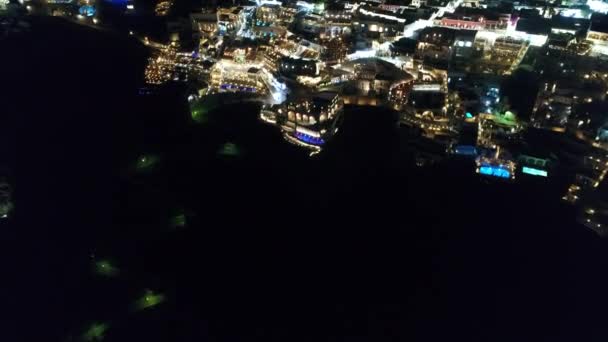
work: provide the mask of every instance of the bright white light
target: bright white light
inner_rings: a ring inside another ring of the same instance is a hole
[[[256,1],[258,5],[258,6],[267,5],[281,5],[283,4],[279,1],[273,0],[258,0]]]
[[[412,38],[414,36],[415,32],[422,29],[426,27],[432,26],[433,24],[432,20],[426,20],[420,19],[410,24],[405,26],[404,33],[404,37],[408,38]]]
[[[310,136],[318,138],[320,137],[320,133],[319,132],[308,129],[301,126],[297,126],[296,129],[297,132],[309,135]]]
[[[439,91],[442,89],[441,88],[440,84],[415,84],[417,85],[413,85],[413,90],[416,91]]]
[[[587,0],[587,4],[591,10],[595,12],[608,13],[608,3],[606,3],[600,0]]]
[[[296,5],[299,7],[303,7],[307,9],[312,10],[314,8],[314,4],[309,3],[304,1],[297,1]],[[276,1],[277,3],[282,5],[282,3],[278,1]]]
[[[592,47],[592,53],[598,55],[596,54],[604,55],[608,55],[608,46],[604,46],[599,44],[597,44]]]
[[[364,58],[368,58],[375,57],[376,53],[376,51],[372,49],[368,50],[358,50],[351,54],[346,56],[347,60],[352,60]]]
[[[405,19],[394,16],[378,13],[370,11],[364,9],[360,9],[360,12],[365,15],[376,17],[378,17],[389,20],[396,21],[401,23],[405,23],[406,20]]]

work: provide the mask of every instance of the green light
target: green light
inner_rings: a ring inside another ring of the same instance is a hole
[[[318,2],[314,4],[314,7],[313,12],[315,12],[317,14],[323,14],[325,10],[325,3],[323,2]]]
[[[193,120],[199,123],[204,123],[208,121],[208,115],[207,111],[202,108],[197,108],[199,109],[192,109],[191,111],[191,115]]]
[[[85,331],[82,337],[83,341],[102,341],[104,338],[105,334],[109,327],[108,324],[103,323],[95,322]]]
[[[147,155],[143,155],[138,158],[136,164],[136,169],[140,171],[150,170],[151,169],[155,166],[157,165],[160,160],[161,159],[157,156],[148,154]]]
[[[99,275],[110,277],[111,277],[115,276],[119,274],[119,269],[114,266],[107,260],[101,260],[94,263],[94,271]]]
[[[224,156],[235,157],[240,155],[240,151],[237,145],[233,143],[227,143],[222,146],[218,152],[218,154]]]
[[[198,123],[207,123],[210,119],[210,112],[220,105],[217,96],[206,96],[191,104],[190,107],[191,116],[194,121]]]
[[[185,214],[182,213],[173,217],[171,220],[171,227],[176,228],[180,227],[184,227],[186,224],[186,218]]]
[[[160,304],[165,301],[165,296],[162,294],[156,293],[150,290],[146,290],[146,291],[143,297],[138,300],[135,305],[138,310],[141,310],[149,308],[156,306]]]
[[[534,168],[532,168],[524,166],[522,169],[522,172],[528,174],[536,176],[548,177],[548,173],[547,171]]]

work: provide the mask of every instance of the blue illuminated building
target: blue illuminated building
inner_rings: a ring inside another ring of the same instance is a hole
[[[322,138],[318,137],[314,137],[303,133],[297,132],[296,131],[295,135],[297,139],[310,144],[319,146],[324,144],[325,142]]]
[[[475,146],[467,145],[457,145],[454,149],[454,154],[462,155],[467,156],[477,156],[478,152]]]
[[[337,124],[343,109],[343,103],[336,92],[321,92],[308,97],[303,97],[292,102],[288,102],[276,111],[276,123],[280,126],[284,133],[290,137],[292,142],[310,147],[319,147],[325,144],[335,133],[337,129]]]
[[[482,164],[479,168],[479,173],[483,175],[486,175],[495,177],[508,179],[511,178],[511,173],[506,167],[502,165],[498,165]]]
[[[522,171],[523,173],[532,175],[537,176],[547,177],[548,176],[548,172],[544,170],[537,169],[535,168],[523,166]]]
[[[549,177],[550,171],[552,169],[557,165],[558,161],[557,157],[551,153],[541,150],[535,149],[537,150],[531,150],[525,153],[520,154],[518,158],[518,162],[521,166],[521,173],[532,176]]]
[[[96,11],[95,7],[90,5],[84,5],[79,8],[79,14],[80,14],[87,17],[91,17],[95,15]]]
[[[250,92],[255,93],[256,91],[256,89],[251,87],[240,86],[229,84],[222,84],[221,86],[220,84],[220,89],[225,90],[229,90],[246,92]]]

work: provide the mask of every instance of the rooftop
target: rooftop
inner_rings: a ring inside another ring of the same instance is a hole
[[[595,13],[591,15],[590,24],[590,31],[600,32],[604,33],[608,33],[608,15],[599,13]]]

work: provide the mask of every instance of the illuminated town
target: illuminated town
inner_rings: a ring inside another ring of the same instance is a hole
[[[475,159],[475,172],[490,178],[517,181],[519,176],[548,178],[565,166],[580,169],[563,198],[573,204],[588,197],[595,215],[582,214],[584,224],[603,234],[608,206],[590,199],[608,169],[608,119],[588,104],[604,101],[608,90],[608,5],[600,1],[575,2],[549,6],[526,2],[514,4],[486,1],[415,1],[405,4],[383,1],[354,2],[346,1],[319,2],[260,0],[256,2],[225,7],[221,4],[193,9],[186,18],[168,20],[164,41],[155,41],[133,30],[129,31],[151,49],[151,56],[145,71],[145,81],[151,88],[169,82],[183,82],[197,88],[194,101],[227,93],[249,94],[262,104],[260,119],[277,127],[289,142],[318,153],[339,129],[344,106],[381,106],[398,111],[402,128],[420,132],[421,138],[442,147],[443,153],[429,158],[423,150],[417,164],[426,165],[432,161],[463,155]],[[526,140],[529,129],[536,131],[546,130],[562,133],[563,139],[590,145],[588,154],[576,165],[559,165],[560,157],[548,158],[552,151],[531,147]],[[519,70],[538,72],[541,84],[530,112],[520,113],[506,102],[511,99],[501,93],[501,84]],[[97,15],[94,0],[48,1],[44,13],[68,18],[88,25],[103,25]],[[42,11],[38,3],[3,2],[4,11]],[[167,16],[173,5],[172,1],[159,1],[154,8],[155,16]],[[136,10],[134,2],[124,0],[116,4],[126,12]],[[467,139],[464,126],[473,127],[474,140]],[[538,150],[538,155],[528,155],[527,149]]]
[[[162,128],[137,135],[154,143],[137,145],[138,150],[118,171],[122,183],[131,178],[135,188],[149,184],[151,189],[167,191],[157,203],[172,203],[150,216],[165,223],[173,234],[186,231],[208,214],[185,204],[196,196],[208,196],[206,186],[190,187],[185,179],[209,173],[209,183],[228,175],[235,183],[232,198],[219,189],[213,192],[224,208],[260,201],[253,209],[245,209],[243,216],[250,216],[252,221],[238,226],[264,227],[257,214],[280,215],[280,229],[291,230],[292,220],[307,222],[301,232],[325,225],[339,226],[341,219],[328,223],[315,217],[315,211],[332,212],[336,199],[329,190],[336,181],[348,198],[357,194],[360,183],[336,180],[342,175],[377,176],[367,160],[359,170],[349,162],[350,155],[369,153],[369,145],[382,152],[376,141],[389,141],[401,147],[395,152],[377,153],[407,166],[391,169],[397,180],[367,186],[375,196],[360,196],[373,203],[387,192],[398,198],[389,205],[400,209],[437,194],[422,227],[435,215],[467,215],[489,229],[500,219],[518,225],[527,220],[514,211],[491,206],[495,196],[514,204],[504,194],[532,192],[536,202],[552,202],[572,219],[578,234],[588,234],[603,242],[608,233],[608,0],[539,1],[535,0],[226,0],[200,1],[158,0],[145,2],[133,0],[0,0],[0,42],[31,33],[38,25],[31,18],[51,17],[97,32],[109,32],[143,49],[145,63],[133,78],[142,79],[136,90],[137,104],[111,115],[125,115],[143,102],[152,111],[176,103],[174,116],[186,121],[187,129],[140,114],[141,126],[158,125]],[[164,292],[153,284],[134,289],[129,314],[146,313],[175,301],[176,293]],[[89,254],[92,275],[106,280],[129,278],[129,273],[110,255],[94,251]],[[10,176],[0,182],[0,219],[10,223],[21,210],[15,195],[20,185]],[[80,341],[102,341],[114,327],[104,317],[73,334]],[[471,192],[485,195],[461,200],[436,192],[470,177],[480,189]],[[165,177],[190,193],[179,201],[180,191],[169,190],[160,174],[177,166],[187,171]],[[253,148],[253,142],[274,139],[270,150],[281,149],[282,157],[271,158]],[[173,147],[211,141],[215,130],[226,134],[214,144],[175,154]],[[400,182],[423,189],[424,195],[394,194],[389,187]],[[376,133],[371,116],[389,116],[386,132]],[[253,185],[237,180],[252,169],[258,170]],[[253,110],[255,131],[238,120]],[[348,130],[353,117],[362,121],[356,135]],[[114,52],[107,65],[121,64],[121,52]],[[367,210],[366,204],[353,204],[352,212]],[[495,213],[474,214],[477,205]],[[392,215],[398,222],[408,220],[396,210]],[[274,184],[279,190],[266,192],[263,184]],[[367,224],[372,227],[385,219],[375,217]],[[357,147],[345,154],[349,142],[356,141]],[[196,159],[203,167],[183,166]],[[228,223],[236,219],[231,214],[220,217]],[[456,214],[456,202],[468,209]],[[244,132],[254,137],[246,139],[234,132]],[[351,212],[351,207],[340,210],[341,216]],[[256,162],[241,169],[236,165]],[[85,54],[71,58],[87,60]],[[146,242],[158,243],[152,236]]]

